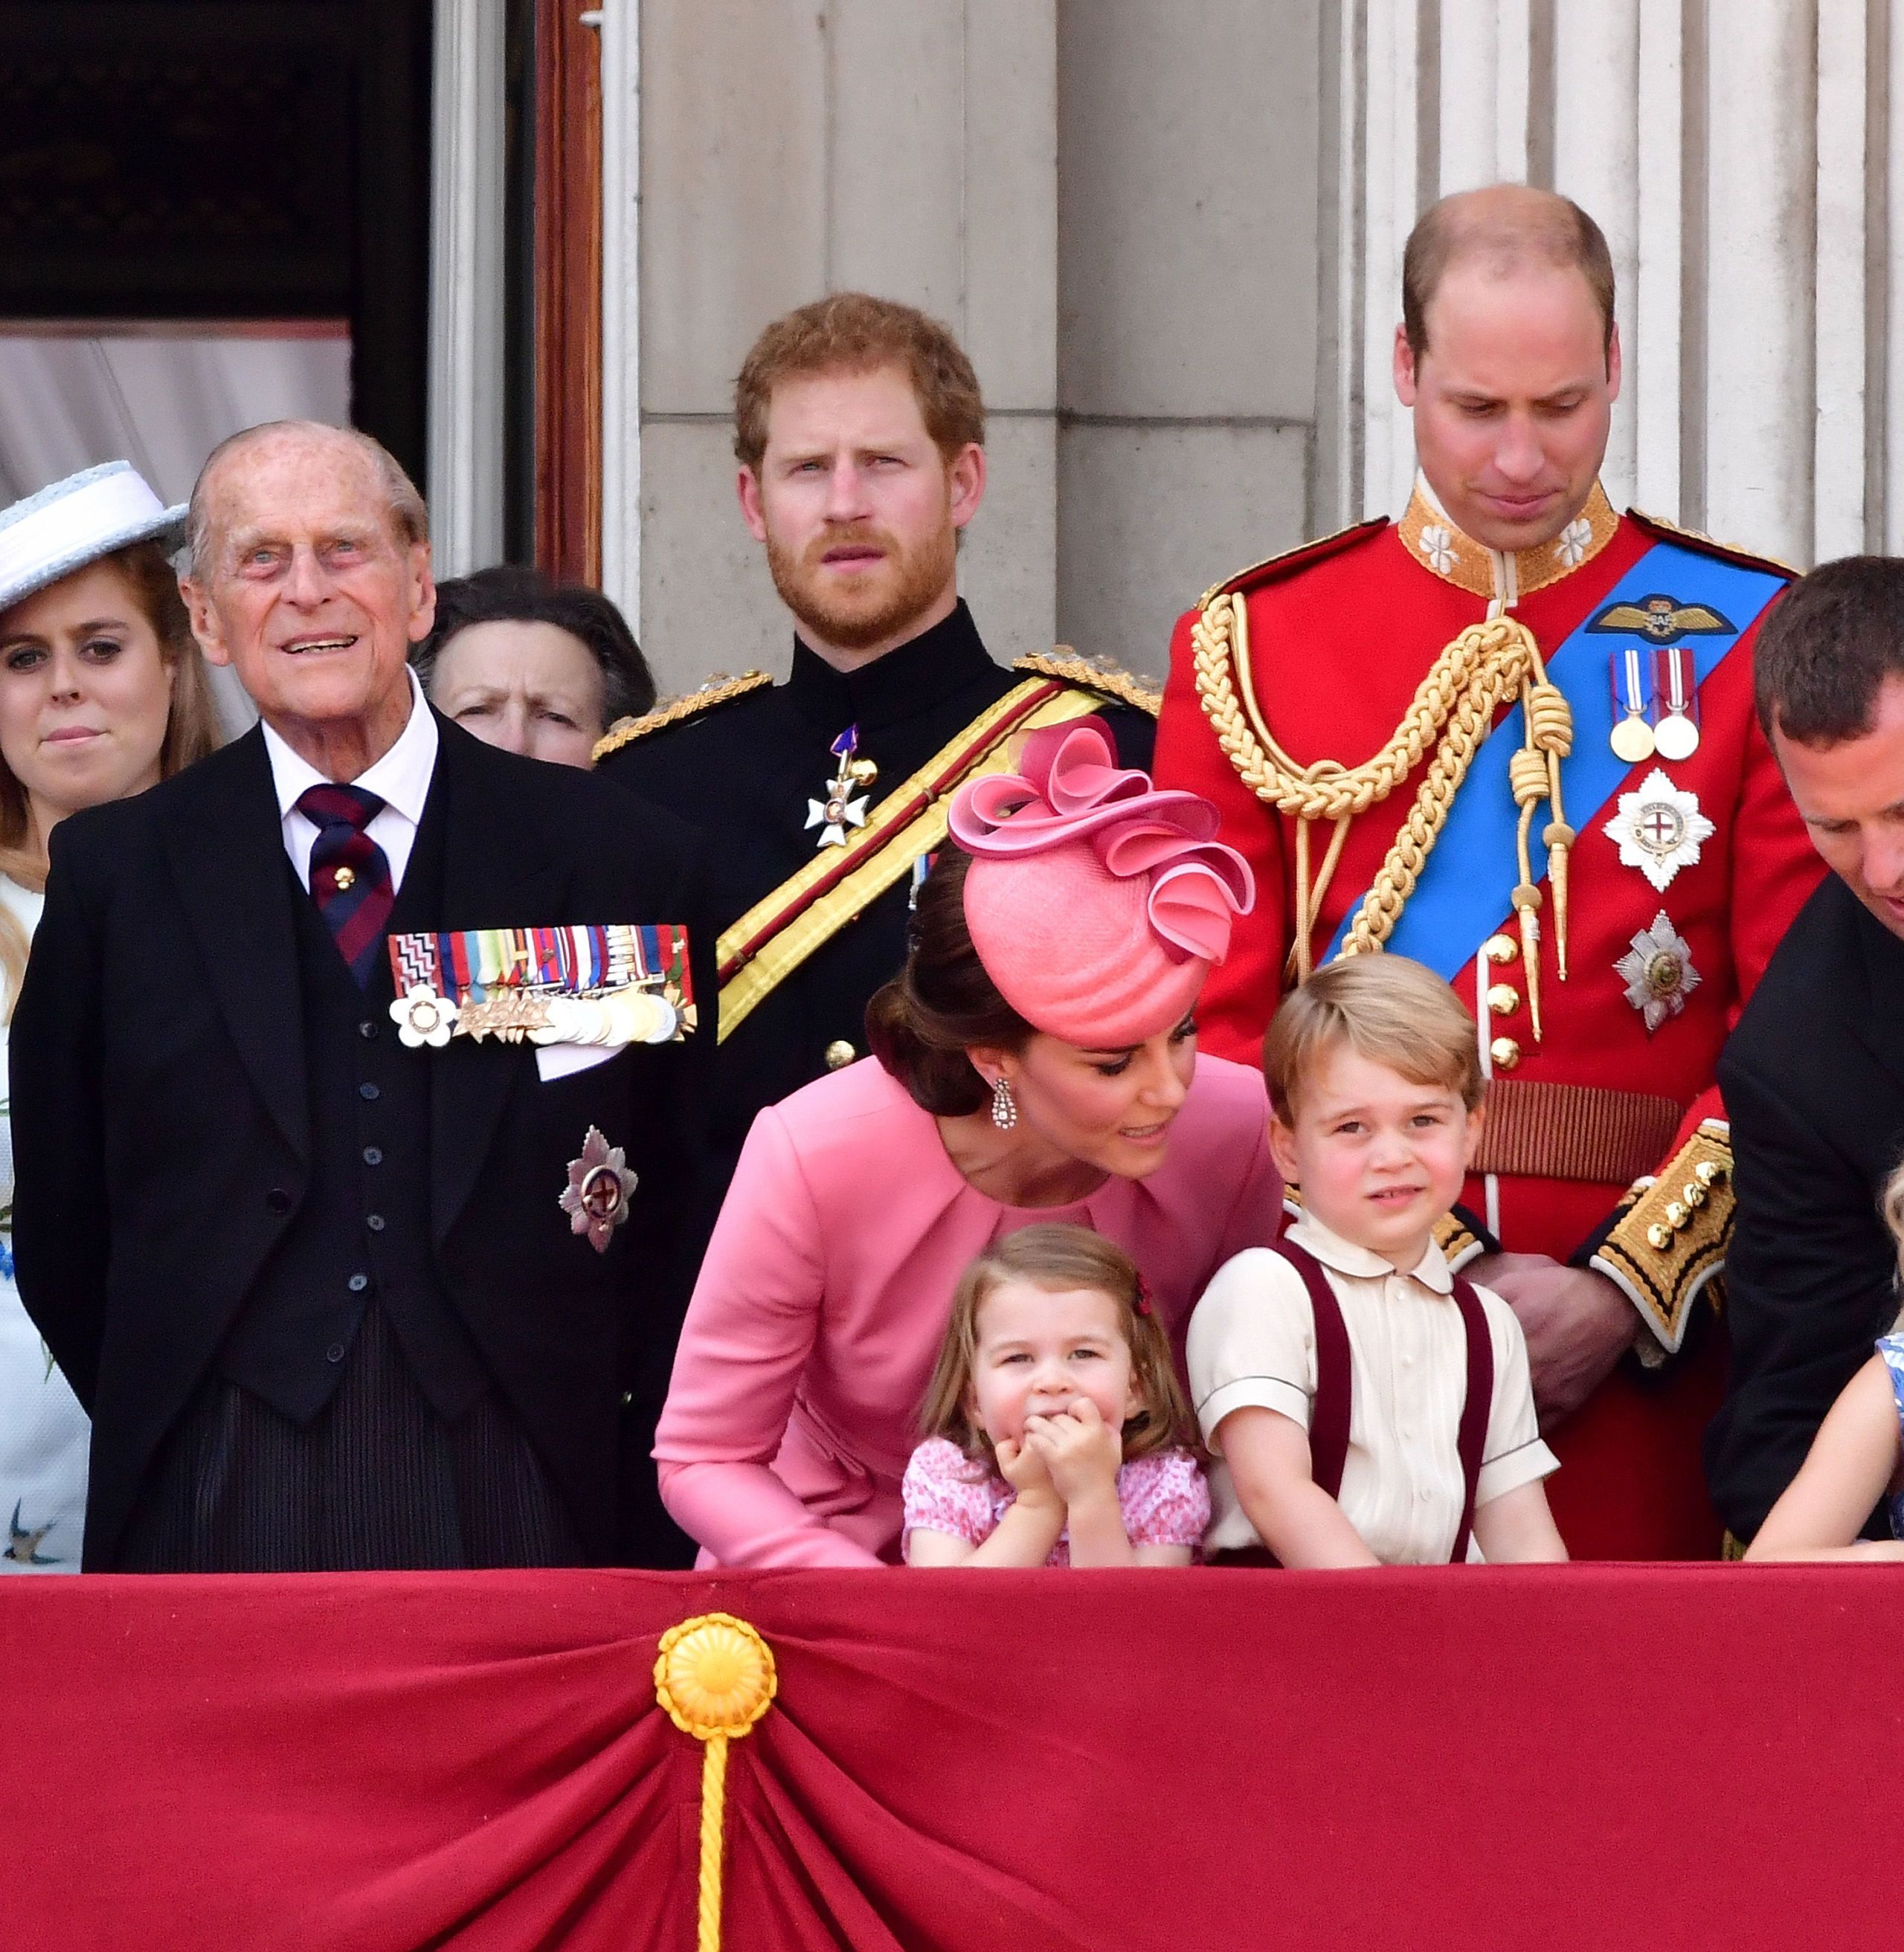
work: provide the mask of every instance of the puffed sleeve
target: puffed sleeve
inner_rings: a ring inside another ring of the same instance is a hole
[[[1118,1476],[1120,1501],[1127,1535],[1132,1545],[1198,1546],[1210,1526],[1211,1512],[1210,1494],[1202,1471],[1188,1451],[1176,1448],[1140,1458],[1124,1466]]]
[[[1558,1460],[1539,1436],[1524,1333],[1509,1306],[1491,1290],[1477,1288],[1489,1331],[1494,1367],[1494,1388],[1476,1495],[1477,1508],[1524,1484],[1547,1477],[1558,1468]]]
[[[902,1484],[903,1535],[922,1528],[964,1540],[975,1546],[982,1542],[994,1528],[988,1481],[986,1475],[950,1441],[936,1437],[918,1446],[909,1462]]]
[[[818,1212],[794,1142],[778,1108],[769,1106],[756,1118],[716,1223],[687,1312],[654,1448],[662,1499],[675,1521],[725,1566],[872,1566],[881,1562],[811,1512],[769,1469],[785,1434],[798,1381],[813,1348],[824,1294],[824,1256]]]
[[[1237,1256],[1220,1268],[1192,1315],[1186,1343],[1186,1360],[1195,1410],[1207,1441],[1220,1452],[1216,1432],[1223,1419],[1237,1409],[1254,1405],[1274,1409],[1308,1429],[1316,1375],[1313,1310],[1300,1274],[1281,1254],[1256,1247]]]

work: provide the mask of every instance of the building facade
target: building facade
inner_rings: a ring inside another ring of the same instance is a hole
[[[1612,496],[1796,562],[1897,544],[1904,530],[1904,180],[1890,189],[1904,126],[1904,0],[609,0],[585,15],[600,44],[600,570],[670,689],[717,670],[784,665],[788,631],[734,505],[728,414],[734,372],[762,324],[826,289],[856,286],[920,304],[954,327],[975,358],[991,410],[991,490],[966,542],[963,580],[983,630],[1001,654],[1063,640],[1154,674],[1175,613],[1241,565],[1401,502],[1414,463],[1389,377],[1402,242],[1416,214],[1444,191],[1504,178],[1555,186],[1592,211],[1614,245],[1627,370],[1606,472]],[[432,491],[454,568],[500,553],[484,528],[484,429],[497,394],[479,371],[484,280],[443,264],[434,286]],[[493,88],[497,59],[463,29],[499,13],[475,0],[439,0],[438,158],[456,136],[459,89]],[[479,257],[455,200],[494,199],[479,170],[438,170],[438,248]]]

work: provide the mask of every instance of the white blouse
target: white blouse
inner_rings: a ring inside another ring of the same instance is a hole
[[[1306,1215],[1288,1234],[1319,1259],[1340,1306],[1349,1340],[1353,1386],[1350,1437],[1338,1502],[1364,1544],[1385,1564],[1445,1563],[1454,1545],[1466,1491],[1458,1437],[1467,1387],[1466,1335],[1445,1260],[1432,1240],[1420,1263],[1406,1275]],[[1267,1406],[1308,1429],[1317,1377],[1313,1306],[1300,1273],[1275,1251],[1254,1248],[1235,1256],[1220,1270],[1194,1312],[1187,1334],[1187,1365],[1199,1422],[1217,1461],[1210,1478],[1215,1519],[1206,1546],[1213,1551],[1260,1544],[1221,1459],[1217,1427],[1238,1408]],[[1477,1287],[1491,1337],[1495,1382],[1477,1493],[1477,1507],[1557,1469],[1558,1462],[1539,1435],[1524,1337],[1508,1305],[1488,1288]],[[1469,1559],[1483,1556],[1470,1538]]]
[[[0,1573],[77,1572],[80,1566],[89,1437],[89,1421],[20,1301],[14,1278],[11,1231],[14,1177],[5,1039],[0,1034]],[[39,921],[44,898],[0,874],[0,902],[31,937]],[[11,995],[0,993],[0,1009],[11,1007]]]

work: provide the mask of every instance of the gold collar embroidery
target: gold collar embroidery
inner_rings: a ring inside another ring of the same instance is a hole
[[[1560,580],[1593,559],[1613,537],[1619,520],[1597,481],[1580,515],[1549,542],[1518,552],[1502,552],[1488,549],[1458,528],[1441,509],[1424,479],[1418,474],[1414,491],[1398,528],[1408,554],[1437,577],[1505,609],[1511,609],[1520,599]]]

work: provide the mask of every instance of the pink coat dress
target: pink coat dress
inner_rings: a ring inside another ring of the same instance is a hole
[[[917,1418],[960,1272],[985,1246],[1026,1225],[1064,1221],[1089,1227],[1123,1246],[1141,1268],[1179,1350],[1190,1309],[1216,1270],[1238,1251],[1273,1241],[1281,1221],[1281,1186],[1268,1150],[1265,1087],[1254,1070],[1204,1056],[1157,1170],[1142,1180],[1110,1179],[1085,1200],[1059,1207],[1008,1207],[972,1187],[950,1162],[934,1119],[870,1059],[820,1079],[760,1113],[750,1131],[689,1307],[655,1447],[662,1497],[678,1522],[704,1547],[703,1563],[737,1566],[863,1566],[898,1560],[903,1473],[920,1436]]]

